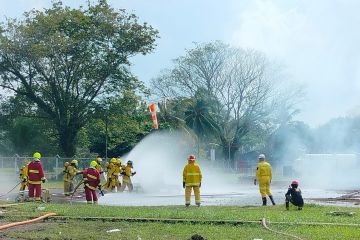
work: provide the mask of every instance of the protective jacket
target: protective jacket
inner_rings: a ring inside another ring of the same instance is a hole
[[[29,163],[28,168],[28,180],[30,184],[41,184],[45,177],[42,165],[39,159],[34,159],[33,161]]]
[[[286,199],[289,199],[294,205],[299,206],[303,206],[304,204],[303,198],[301,192],[302,191],[298,188],[295,188],[289,187],[287,193],[285,195]]]
[[[27,182],[28,180],[28,164],[24,166],[22,166],[20,174],[20,180],[23,182]]]
[[[97,187],[100,186],[100,174],[98,170],[94,168],[88,168],[83,171],[83,181],[84,179],[85,188],[88,188],[92,190],[96,190]]]
[[[128,165],[122,170],[123,180],[123,182],[131,183],[132,169],[132,167]]]
[[[72,182],[72,181],[74,177],[77,173],[77,170],[75,166],[69,165],[69,167],[68,165],[64,171],[64,175],[63,180],[67,182]]]
[[[256,179],[260,182],[264,180],[271,180],[272,178],[272,171],[271,166],[268,162],[264,161],[262,161],[258,163],[256,171]]]
[[[96,167],[96,168],[99,172],[101,175],[103,173],[103,169],[101,165],[99,163]]]
[[[200,186],[202,179],[202,174],[199,165],[194,162],[190,162],[184,167],[183,174],[183,182],[185,182],[185,185],[188,186]]]

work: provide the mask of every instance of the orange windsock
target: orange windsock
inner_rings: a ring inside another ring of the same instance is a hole
[[[152,103],[151,105],[150,103],[149,109],[151,113],[152,118],[154,125],[154,129],[158,129],[158,125],[156,113],[156,107],[154,103]]]

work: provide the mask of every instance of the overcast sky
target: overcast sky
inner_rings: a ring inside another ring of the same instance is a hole
[[[146,82],[157,75],[162,68],[171,67],[171,60],[183,54],[185,48],[191,48],[194,42],[207,42],[215,40],[221,40],[232,45],[247,48],[253,48],[264,52],[271,59],[285,66],[286,75],[288,80],[306,85],[306,99],[301,105],[301,113],[297,118],[313,126],[324,123],[331,118],[359,113],[360,99],[360,0],[280,0],[276,1],[262,0],[113,0],[108,2],[116,8],[124,8],[138,15],[142,21],[146,21],[159,30],[161,39],[158,40],[158,46],[153,54],[134,58],[133,72]],[[2,22],[6,17],[20,17],[23,12],[32,8],[41,8],[50,6],[51,0],[0,0],[0,18]],[[85,1],[66,0],[65,3],[72,6],[77,6]]]

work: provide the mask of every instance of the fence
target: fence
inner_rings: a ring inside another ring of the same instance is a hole
[[[88,167],[91,160],[94,160],[94,158],[64,158],[57,155],[52,157],[42,157],[41,160],[43,166],[46,173],[47,178],[52,179],[62,179],[62,174],[64,167],[64,162],[69,162],[74,159],[78,160],[79,169],[82,169]],[[28,163],[28,161],[32,160],[32,157],[24,156],[20,156],[16,154],[16,155],[9,157],[0,157],[0,168],[7,169],[13,169],[15,175],[20,172],[20,168]]]

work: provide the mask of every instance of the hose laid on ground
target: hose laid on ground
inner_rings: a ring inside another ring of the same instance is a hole
[[[303,240],[303,239],[294,235],[278,231],[271,229],[267,226],[266,220],[264,217],[261,221],[262,226],[267,230],[272,232],[278,234],[290,237],[295,239],[302,240]]]
[[[83,180],[81,181],[80,181],[74,189],[72,193],[71,192],[71,197],[69,203],[72,204],[73,197],[77,190],[84,182]]]
[[[23,182],[20,182],[16,184],[11,190],[6,193],[2,195],[0,195],[0,199],[1,198],[7,195],[11,192]]]
[[[22,225],[34,223],[40,221],[49,217],[54,216],[57,214],[55,213],[50,213],[46,214],[37,218],[29,220],[18,222],[11,223],[0,226],[0,231],[13,227]]]

